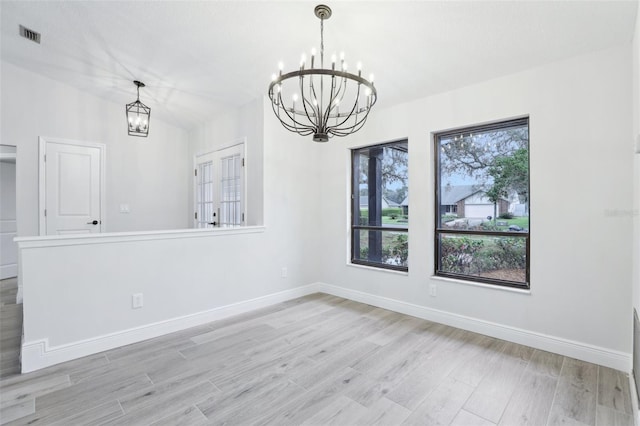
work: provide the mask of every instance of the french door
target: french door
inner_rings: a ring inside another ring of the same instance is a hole
[[[195,167],[195,207],[194,222],[196,228],[232,227],[242,225],[244,221],[244,143],[216,151],[197,156]]]

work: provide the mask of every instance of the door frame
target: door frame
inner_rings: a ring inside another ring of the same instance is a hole
[[[6,144],[0,143],[0,146],[5,147],[11,147],[16,151],[12,153],[6,153],[0,152],[0,161],[6,159],[10,159],[14,160],[15,171],[14,180],[14,204],[15,208],[14,230],[11,232],[5,232],[4,226],[0,226],[0,233],[9,234],[11,237],[12,250],[16,250],[11,254],[14,254],[16,259],[16,263],[0,265],[0,270],[4,270],[3,273],[8,275],[0,274],[0,279],[4,279],[18,277],[19,263],[18,249],[17,244],[12,240],[19,235],[17,226],[18,224],[17,193],[17,169],[18,165],[17,158],[17,151],[18,153],[17,145]]]
[[[106,196],[105,191],[106,187],[105,184],[106,144],[95,142],[90,142],[39,136],[39,166],[38,170],[39,204],[38,212],[39,220],[39,236],[46,236],[46,218],[45,214],[46,202],[46,164],[45,157],[47,144],[52,143],[84,147],[96,148],[100,150],[100,216],[102,232],[106,232],[106,207],[105,202]]]
[[[247,174],[246,170],[247,158],[247,137],[242,137],[244,138],[237,139],[229,143],[218,146],[213,149],[194,154],[193,159],[193,165],[192,170],[196,171],[199,157],[217,152],[243,144],[242,153],[245,164],[242,168],[244,174],[243,185],[243,212],[245,215],[243,223],[241,226],[246,226],[248,215],[247,190]],[[193,214],[197,211],[197,178],[194,171],[192,174],[192,192],[193,202],[191,216],[192,227],[197,228],[198,221],[195,219]]]

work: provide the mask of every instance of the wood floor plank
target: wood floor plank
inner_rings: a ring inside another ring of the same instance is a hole
[[[152,423],[151,426],[202,426],[210,424],[208,420],[204,415],[194,404],[185,409],[181,409],[170,415]]]
[[[250,338],[255,335],[258,335],[274,328],[265,324],[258,324],[248,327],[243,323],[237,323],[227,327],[219,328],[191,337],[190,341],[198,345],[204,343],[213,342],[225,337],[241,335]]]
[[[104,404],[85,410],[71,411],[68,416],[61,420],[55,421],[50,425],[61,426],[79,425],[86,426],[101,426],[125,415],[117,401],[111,401]]]
[[[535,350],[530,360],[528,368],[531,371],[535,373],[545,374],[554,377],[559,377],[564,358],[562,355],[552,353],[540,350]]]
[[[15,420],[20,419],[35,413],[35,399],[29,399],[13,400],[0,404],[0,425],[5,425]]]
[[[291,400],[279,410],[264,417],[256,422],[257,425],[289,425],[298,424],[313,416],[318,412],[338,399],[352,383],[356,381],[363,375],[355,370],[350,368],[346,368],[337,372],[332,379],[324,381],[322,385],[315,388],[311,391],[308,391]]]
[[[583,361],[565,357],[558,383],[558,387],[549,418],[548,424],[553,425],[566,423],[574,421],[582,423],[586,425],[595,425],[597,386],[597,366]]]
[[[368,341],[383,346],[388,344],[398,339],[399,336],[409,333],[423,323],[423,320],[413,317],[405,317],[395,322],[391,323],[377,332],[369,335],[366,339]]]
[[[493,423],[498,423],[518,383],[527,366],[533,350],[514,343],[507,343],[504,351],[491,366],[489,370],[466,403],[464,407],[465,410]]]
[[[467,411],[463,409],[458,413],[449,426],[495,426],[495,423],[489,421],[485,419]]]
[[[449,425],[457,415],[474,389],[472,386],[449,377],[448,377],[432,392],[424,400],[403,423],[403,425]]]
[[[303,424],[386,425],[410,424],[493,425],[513,426],[522,425],[544,426],[556,424],[629,426],[634,419],[628,413],[630,389],[624,373],[454,328],[328,295],[315,294],[194,328],[26,374],[0,378],[0,422],[14,425],[37,424],[73,426],[99,424],[162,425],[239,424],[298,425]],[[0,352],[0,363],[15,355]],[[0,341],[15,338],[2,336],[4,328],[0,327]]]
[[[33,399],[51,392],[71,386],[70,375],[62,374],[60,375],[53,375],[41,378],[37,377],[8,385],[2,386],[0,394],[0,400],[2,404],[16,402],[26,399]]]
[[[185,383],[181,381],[163,386],[158,386],[132,394],[126,398],[118,399],[125,413],[123,416],[104,423],[104,425],[118,425],[149,424],[162,419],[181,409],[187,409],[194,400],[200,400],[219,393],[213,384],[207,381],[203,382],[190,381]]]
[[[407,419],[411,413],[411,411],[384,397],[377,400],[374,404],[369,407],[364,415],[353,422],[353,424],[360,426],[372,426],[377,425],[381,426],[386,425],[399,425]]]
[[[278,408],[303,394],[304,390],[292,382],[283,374],[278,373],[270,376],[263,376],[232,391],[219,394],[205,400],[196,405],[209,420],[219,424],[228,423],[247,423],[249,419],[254,419],[263,416],[275,415]]]
[[[558,378],[543,374],[537,373],[532,370],[526,370],[519,381],[498,425],[507,426],[536,426],[545,425],[552,405]]]
[[[146,375],[132,375],[125,371],[120,371],[113,374],[106,374],[78,384],[73,385],[67,388],[55,391],[36,398],[36,413],[26,418],[26,422],[32,422],[39,421],[41,425],[65,419],[79,407],[85,411],[113,400],[115,393],[122,397],[149,386],[151,382]]]
[[[424,399],[430,393],[439,386],[452,371],[459,366],[464,365],[468,359],[472,358],[485,347],[491,344],[492,339],[485,336],[475,335],[459,329],[449,328],[441,335],[421,363],[410,375],[387,394],[387,398],[413,411]]]
[[[351,425],[359,418],[363,416],[368,411],[364,407],[349,398],[344,396],[341,396],[334,401],[300,424],[308,426],[319,425],[329,426],[334,425],[338,426]]]
[[[263,377],[278,375],[285,375],[295,383],[299,385],[297,381],[293,379],[303,372],[312,371],[316,370],[316,362],[304,357],[298,357],[293,353],[286,356],[274,359],[259,359],[241,368],[231,368],[224,371],[220,374],[213,375],[212,382],[223,391],[233,391]],[[323,379],[318,379],[317,383]]]
[[[627,375],[620,371],[605,367],[599,365],[598,370],[598,404],[608,407],[614,410],[622,412],[631,415],[632,409],[630,390],[628,385],[629,379]]]
[[[361,372],[365,372],[373,376],[382,374],[383,371],[386,370],[389,359],[396,357],[403,357],[408,352],[415,351],[421,343],[421,339],[414,334],[404,333],[391,342],[377,349],[368,356],[353,363],[351,367]]]
[[[479,348],[478,353],[453,371],[450,375],[453,379],[466,383],[474,387],[478,385],[488,372],[495,364],[499,362],[499,357],[508,342],[496,339],[490,339],[487,345]]]
[[[322,362],[317,363],[315,368],[298,372],[290,379],[305,389],[309,389],[337,372],[337,366],[344,366],[368,356],[380,347],[368,341],[360,340],[355,345],[346,346],[340,350],[334,351],[329,358],[325,358]]]
[[[598,405],[596,412],[596,426],[634,426],[633,415],[614,410],[608,406]]]
[[[356,323],[350,324],[342,330],[331,333],[327,338],[317,340],[308,344],[305,348],[301,348],[300,354],[318,362],[328,361],[336,354],[349,350],[354,346],[367,344],[371,347],[378,347],[378,345],[364,341],[364,337],[377,330],[370,319],[360,317]]]

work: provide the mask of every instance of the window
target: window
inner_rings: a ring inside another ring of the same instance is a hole
[[[528,117],[489,125],[478,126],[435,134],[436,184],[435,247],[435,275],[520,288],[529,288],[530,207],[529,192],[529,134]]]
[[[352,150],[352,184],[351,263],[404,271],[408,271],[408,142],[401,141]]]

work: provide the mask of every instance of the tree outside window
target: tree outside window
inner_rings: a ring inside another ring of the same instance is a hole
[[[529,237],[530,219],[529,180],[529,135],[528,118],[473,127],[435,134],[436,156],[436,198],[435,255],[436,275],[516,287],[529,288]]]
[[[352,215],[351,230],[352,263],[404,271],[408,269],[408,147],[407,140],[395,142],[352,150]]]

